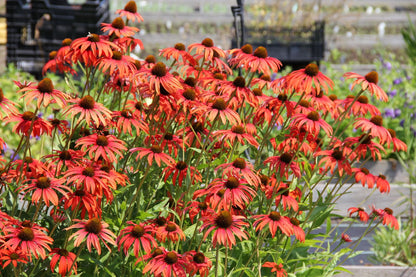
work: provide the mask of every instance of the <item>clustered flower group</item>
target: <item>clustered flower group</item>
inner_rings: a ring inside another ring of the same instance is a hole
[[[4,269],[30,263],[50,257],[50,270],[64,276],[79,271],[79,257],[83,251],[102,253],[102,243],[107,249],[134,256],[135,265],[156,276],[207,276],[213,265],[213,249],[238,247],[238,241],[255,237],[280,241],[287,237],[300,243],[305,242],[308,216],[313,210],[307,207],[313,186],[308,183],[314,175],[325,176],[351,177],[371,190],[375,186],[382,193],[391,191],[385,176],[374,176],[365,168],[355,168],[355,162],[367,158],[380,159],[385,147],[394,147],[394,151],[406,151],[406,145],[396,137],[394,131],[384,127],[381,115],[377,108],[369,103],[367,92],[380,100],[387,101],[387,96],[377,84],[378,73],[372,72],[364,76],[348,72],[345,77],[354,79],[353,85],[361,85],[359,93],[342,100],[330,92],[334,84],[314,63],[274,80],[270,77],[283,66],[278,59],[268,56],[266,48],[245,45],[239,49],[224,51],[208,38],[187,47],[180,43],[160,51],[159,57],[149,56],[143,61],[133,59],[129,53],[142,42],[134,36],[139,28],[127,26],[128,22],[143,21],[132,0],[111,24],[103,24],[104,35],[92,34],[74,40],[66,39],[44,67],[44,71],[80,75],[78,66],[82,65],[86,80],[81,89],[57,90],[49,77],[37,83],[17,83],[25,105],[21,107],[9,100],[0,89],[0,118],[21,137],[12,157],[5,156],[6,137],[0,137],[0,181],[2,194],[16,195],[11,207],[3,197],[0,218],[0,264]],[[290,268],[280,257],[268,255],[263,260],[263,266],[280,276],[287,276],[286,270]],[[373,214],[385,224],[399,228],[391,209],[373,209]],[[338,124],[351,119],[353,127],[363,133],[355,137],[343,138]],[[31,148],[35,138],[52,141],[40,155]],[[371,217],[362,208],[352,208],[348,211],[366,223]]]

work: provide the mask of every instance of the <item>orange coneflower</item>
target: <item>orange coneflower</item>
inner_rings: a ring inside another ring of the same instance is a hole
[[[388,181],[386,180],[386,176],[382,174],[378,174],[380,175],[376,177],[376,186],[379,190],[382,193],[386,192],[390,192],[390,185]]]
[[[209,207],[207,202],[205,201],[190,201],[186,206],[185,210],[188,211],[189,217],[192,223],[193,223],[195,216],[199,214],[200,212],[202,217],[209,216],[210,216],[216,213],[215,212],[211,207]]]
[[[83,189],[87,190],[90,194],[95,194],[101,197],[103,190],[109,190],[109,186],[116,187],[115,181],[109,177],[108,173],[102,170],[95,164],[91,161],[85,161],[82,165],[78,165],[70,168],[66,171],[63,177],[63,181],[67,179],[67,183],[73,183],[76,187],[76,189]]]
[[[363,208],[357,207],[352,207],[348,209],[349,215],[351,218],[352,214],[357,213],[361,221],[366,222],[369,220],[370,216],[365,212]]]
[[[50,268],[52,272],[55,272],[55,268],[58,263],[58,273],[63,277],[69,274],[70,276],[72,271],[76,274],[77,274],[77,265],[75,261],[76,261],[77,256],[73,253],[68,251],[69,250],[58,248],[54,248],[51,252],[52,257],[51,260],[50,264]]]
[[[253,224],[254,227],[256,227],[256,231],[261,230],[268,225],[269,226],[269,230],[273,238],[276,234],[277,229],[279,228],[281,232],[287,236],[291,236],[293,234],[293,230],[292,225],[289,218],[285,216],[282,216],[279,212],[273,211],[269,214],[259,215],[255,215],[251,218],[256,219],[257,219]]]
[[[132,57],[125,55],[115,49],[110,57],[104,57],[98,60],[96,65],[98,69],[99,69],[105,74],[113,75],[115,73],[120,78],[124,78],[132,75],[136,70],[135,61]]]
[[[112,51],[119,48],[116,44],[108,40],[108,37],[90,33],[85,37],[75,39],[71,44],[71,50],[67,52],[65,57],[70,57],[73,63],[81,62],[88,66],[94,65],[99,58],[112,56]]]
[[[375,183],[376,183],[376,176],[370,173],[368,169],[363,167],[364,168],[354,168],[353,167],[352,172],[355,172],[355,181],[357,182],[361,182],[361,183],[363,187],[364,187],[366,183],[369,189],[373,188]]]
[[[199,191],[196,191],[193,196],[195,198],[200,197],[206,195],[207,199],[206,201],[210,203],[212,208],[219,210],[230,210],[232,206],[238,207],[242,209],[248,204],[250,203],[256,194],[255,190],[244,184],[247,182],[241,178],[237,178],[229,174],[226,179],[220,178],[215,179],[209,184],[207,188]],[[220,197],[212,197],[220,194]]]
[[[299,113],[301,114],[296,114],[292,116],[293,120],[291,124],[292,127],[296,127],[299,128],[303,127],[306,131],[316,137],[319,133],[321,128],[323,129],[328,136],[331,136],[333,131],[331,126],[325,121],[322,119],[318,112],[314,111],[311,112],[307,114],[305,114]]]
[[[396,132],[392,129],[387,129],[392,137],[393,147],[394,152],[398,151],[402,151],[407,152],[407,147],[406,143],[405,143],[396,137]],[[389,143],[388,148],[390,148],[390,144]]]
[[[299,208],[298,201],[300,201],[300,197],[297,193],[301,193],[298,187],[294,190],[289,190],[289,186],[285,183],[281,182],[280,183],[276,191],[273,185],[273,188],[272,186],[273,192],[272,191],[271,194],[276,193],[275,201],[276,207],[280,204],[282,204],[284,211],[288,208],[292,208],[294,211],[298,211]],[[267,191],[266,194],[267,196]]]
[[[205,256],[202,252],[198,252],[194,250],[193,250],[186,252],[184,255],[185,257],[188,261],[187,267],[187,271],[189,274],[189,276],[193,276],[197,274],[202,277],[207,277],[212,266],[212,263],[209,258]]]
[[[24,221],[17,224],[17,226],[10,225],[6,226],[3,230],[5,239],[4,246],[13,251],[17,249],[21,249],[23,253],[29,255],[33,255],[37,258],[40,257],[45,260],[46,256],[46,250],[50,251],[51,249],[49,245],[53,243],[53,239],[44,233],[48,231],[47,229],[29,221]]]
[[[236,158],[232,163],[228,163],[220,165],[215,169],[216,171],[220,169],[224,170],[223,171],[222,176],[230,174],[230,175],[237,176],[242,176],[248,183],[256,188],[260,185],[261,181],[260,182],[260,178],[254,171],[253,165],[249,162],[248,162],[243,158]]]
[[[116,10],[116,13],[127,18],[129,20],[133,22],[137,21],[138,22],[142,22],[143,20],[142,16],[137,12],[137,6],[135,2],[136,1],[130,1],[125,5],[124,9],[122,9]]]
[[[165,225],[163,226],[158,227],[156,231],[156,236],[159,241],[164,242],[167,240],[174,242],[178,241],[179,240],[185,240],[185,235],[181,229],[177,224],[172,221],[167,221]]]
[[[304,242],[305,240],[305,234],[304,230],[300,227],[299,228],[300,223],[298,219],[294,217],[292,217],[291,219],[290,217],[290,223],[292,224],[293,232],[294,236],[295,234],[296,240],[297,238],[300,242]]]
[[[382,224],[385,225],[391,226],[393,228],[397,230],[399,229],[399,224],[397,220],[393,215],[393,210],[387,207],[384,209],[375,209],[374,205],[372,208],[373,212],[373,214],[377,215],[382,221]]]
[[[290,168],[295,177],[301,177],[300,169],[298,163],[295,161],[296,157],[294,157],[293,153],[288,152],[284,152],[279,156],[273,156],[268,158],[264,161],[264,165],[270,163],[270,169],[278,170],[279,172],[279,176],[282,177],[288,178],[289,174],[289,170]]]
[[[345,139],[344,141],[345,145],[349,147],[354,146],[354,151],[358,156],[359,157],[365,158],[367,154],[367,149],[371,154],[373,160],[379,159],[380,160],[381,159],[381,155],[380,151],[386,152],[382,145],[373,141],[371,135],[364,134],[358,137],[350,137]]]
[[[66,150],[55,150],[55,153],[44,156],[43,158],[47,160],[46,164],[49,169],[56,172],[56,174],[60,174],[61,171],[64,167],[65,165],[66,168],[71,167],[78,165],[82,163],[82,158],[83,158],[85,154],[84,152],[80,150],[75,150],[70,149]]]
[[[213,247],[216,247],[217,243],[221,244],[230,249],[236,244],[235,236],[237,236],[240,240],[247,239],[247,232],[241,228],[250,225],[242,220],[245,218],[242,216],[233,215],[228,211],[220,211],[217,215],[213,216],[207,216],[202,218],[203,223],[200,229],[200,231],[207,229],[204,235],[203,239],[205,240],[214,229],[213,240]]]
[[[218,137],[220,141],[224,141],[229,142],[230,145],[234,145],[234,144],[237,140],[241,145],[245,145],[245,141],[257,148],[259,144],[254,137],[250,134],[249,134],[247,129],[245,125],[239,124],[240,125],[235,125],[230,128],[232,129],[226,130],[217,130],[212,133],[213,137]]]
[[[169,251],[171,252],[165,251],[156,256],[144,267],[143,272],[144,273],[150,272],[156,276],[166,277],[177,276],[186,276],[186,272],[185,270],[187,262],[184,257],[175,251]]]
[[[31,192],[32,203],[37,203],[42,200],[48,207],[51,203],[57,207],[59,200],[58,196],[56,192],[60,193],[65,197],[70,190],[66,185],[62,185],[60,180],[54,178],[52,173],[44,172],[45,173],[34,179],[29,179],[25,180],[23,184],[16,189],[21,191],[25,195]]]
[[[281,264],[282,263],[278,264],[274,262],[265,262],[263,265],[263,267],[266,267],[271,268],[271,272],[276,272],[276,277],[286,277],[288,276],[287,272],[283,269],[283,265]]]
[[[8,99],[4,96],[4,93],[2,88],[0,88],[0,120],[4,118],[3,115],[3,111],[6,117],[11,115],[18,114],[18,111],[16,107],[14,106],[18,105]]]
[[[102,125],[106,126],[108,121],[111,119],[111,111],[106,108],[103,104],[96,102],[92,96],[87,95],[80,99],[79,98],[68,101],[76,104],[69,106],[63,114],[71,114],[72,117],[75,117],[75,115],[79,114],[79,117],[75,124],[77,124],[83,120],[85,120],[88,124],[92,123],[96,126]]]
[[[356,84],[361,84],[361,86],[362,90],[366,90],[370,91],[371,95],[374,95],[379,99],[385,102],[389,101],[388,100],[388,97],[384,90],[377,85],[378,81],[378,73],[374,71],[370,72],[364,76],[362,76],[356,73],[352,72],[348,72],[343,75],[346,79],[355,78],[356,80],[352,83],[351,88],[352,90]]]
[[[233,81],[224,81],[220,83],[219,92],[223,96],[228,98],[228,102],[230,102],[231,106],[242,106],[246,104],[246,101],[249,105],[254,107],[258,105],[257,99],[255,98],[254,94],[250,88],[246,86],[246,82],[244,78],[240,76],[236,76]]]
[[[180,43],[176,43],[173,47],[165,48],[161,50],[159,50],[159,54],[167,59],[169,59],[172,57],[175,61],[180,62],[180,58],[182,58],[182,63],[186,63],[187,62],[191,65],[196,65],[197,63],[193,57],[186,51],[186,48],[184,44]]]
[[[125,109],[121,111],[115,111],[113,112],[113,116],[114,124],[119,132],[126,134],[126,133],[130,134],[131,137],[132,134],[132,126],[134,126],[136,130],[137,135],[139,135],[141,131],[146,133],[150,132],[147,124],[138,114],[127,109]]]
[[[352,175],[351,162],[355,159],[356,155],[351,149],[347,147],[343,147],[342,149],[336,148],[332,150],[325,150],[319,151],[314,154],[314,157],[323,156],[319,161],[318,167],[323,165],[322,170],[325,172],[330,169],[330,173],[333,174],[336,167],[337,167],[340,176],[343,176],[344,170],[347,174]]]
[[[111,24],[109,23],[101,23],[102,28],[101,29],[102,32],[108,32],[108,35],[111,36],[120,37],[124,36],[125,37],[134,36],[139,30],[138,28],[125,25],[124,20],[120,17],[118,17],[113,20]]]
[[[69,208],[73,211],[76,209],[81,211],[80,215],[81,219],[85,219],[85,214],[88,213],[88,217],[91,218],[96,217],[101,215],[101,209],[97,202],[96,197],[84,189],[78,189],[73,192],[68,194],[66,198],[63,199],[65,209],[69,209]]]
[[[100,239],[110,252],[111,250],[107,243],[114,245],[116,245],[114,238],[117,236],[108,229],[108,224],[96,217],[88,220],[82,220],[74,219],[77,223],[71,226],[66,228],[65,230],[75,229],[79,228],[80,229],[70,236],[69,240],[75,237],[74,244],[75,247],[79,246],[84,240],[86,238],[87,247],[90,253],[92,251],[91,246],[93,246],[97,251],[100,256],[101,252]]]
[[[163,62],[157,62],[156,64],[152,65],[151,69],[139,72],[138,76],[146,79],[151,93],[156,92],[157,95],[160,95],[162,89],[166,90],[168,93],[173,94],[178,90],[182,89],[182,86],[178,79],[173,76],[169,71],[169,70]]]
[[[12,128],[13,132],[23,135],[28,136],[26,137],[32,136],[37,137],[43,134],[51,135],[53,126],[48,122],[36,115],[31,111],[27,111],[22,114],[10,115],[3,121],[4,123],[17,122],[17,124]]]
[[[211,61],[215,55],[220,58],[225,58],[226,55],[224,50],[221,49],[215,46],[213,40],[209,38],[205,38],[201,43],[195,43],[188,46],[188,51],[191,52],[194,50],[197,55],[202,55],[202,56],[205,60],[206,61]]]
[[[124,145],[124,141],[118,139],[113,135],[99,135],[95,133],[91,135],[83,137],[77,140],[75,147],[81,146],[81,150],[89,154],[90,159],[97,161],[101,158],[108,162],[113,163],[117,163],[118,158],[115,156],[118,155],[121,159],[123,156],[123,151],[128,150]]]
[[[136,159],[136,160],[141,159],[147,156],[147,160],[150,167],[151,166],[153,162],[154,159],[158,166],[161,166],[161,162],[163,162],[168,165],[173,164],[175,163],[174,159],[170,156],[168,154],[164,153],[162,147],[156,144],[149,147],[151,148],[138,147],[130,149],[129,151],[133,153],[134,152],[138,152]]]
[[[353,126],[356,129],[361,128],[361,131],[367,133],[373,137],[375,137],[379,138],[381,144],[387,143],[388,144],[392,142],[392,138],[390,132],[384,127],[383,126],[383,118],[379,115],[375,115],[369,120],[365,118],[357,118]]]
[[[131,221],[127,221],[128,226],[121,230],[117,240],[118,249],[120,250],[122,246],[125,254],[127,257],[129,249],[133,246],[133,252],[136,258],[140,256],[151,252],[155,248],[157,247],[157,243],[151,234],[154,232],[154,228],[150,225],[146,225],[143,223],[136,224]]]
[[[3,269],[7,267],[10,263],[11,264],[15,267],[16,267],[22,263],[26,264],[28,262],[29,256],[29,255],[20,249],[18,248],[14,250],[11,250],[3,246],[0,250],[0,258]]]
[[[319,69],[318,65],[312,63],[308,65],[303,69],[297,70],[290,73],[285,77],[285,86],[290,90],[294,89],[296,92],[300,93],[304,92],[307,94],[311,94],[314,88],[317,92],[322,90],[326,93],[328,93],[329,88],[333,89],[332,88],[334,84],[332,80],[323,74]]]
[[[182,186],[183,181],[187,177],[188,173],[188,169],[189,170],[190,176],[190,180],[193,185],[196,182],[201,182],[202,178],[201,174],[200,173],[196,168],[192,166],[188,166],[185,161],[179,161],[174,164],[169,164],[163,171],[165,177],[164,178],[165,183],[172,174],[172,184]]]
[[[49,103],[57,103],[60,108],[64,108],[66,104],[66,100],[70,99],[68,95],[54,88],[53,81],[49,78],[44,78],[37,84],[39,85],[34,85],[28,86],[19,90],[18,92],[24,92],[24,96],[23,94],[20,98],[24,98],[27,103],[30,103],[32,100],[37,99],[37,106],[39,109],[42,104],[45,108],[51,104]]]
[[[241,120],[239,114],[235,111],[231,109],[223,98],[217,98],[211,105],[198,108],[198,110],[200,109],[203,113],[203,117],[205,117],[212,122],[218,118],[224,124],[228,122],[233,125],[237,125],[241,123]]]
[[[381,113],[378,109],[378,108],[368,103],[368,98],[364,95],[360,95],[357,99],[357,100],[353,102],[353,101],[355,97],[356,96],[350,95],[342,102],[343,105],[345,110],[350,109],[348,113],[348,116],[352,114],[356,116],[365,116],[368,112],[371,116],[380,115]]]
[[[273,73],[277,73],[280,68],[282,64],[279,60],[273,57],[268,56],[267,50],[264,46],[260,46],[255,49],[253,53],[247,56],[243,56],[238,63],[237,66],[241,67],[252,72],[256,72],[265,74],[270,75]]]

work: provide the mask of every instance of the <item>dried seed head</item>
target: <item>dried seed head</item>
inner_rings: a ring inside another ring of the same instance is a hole
[[[86,224],[85,225],[84,229],[89,233],[100,234],[101,230],[102,230],[102,226],[101,222],[99,218],[93,218],[89,220],[88,220]]]
[[[307,74],[307,75],[312,77],[317,76],[319,72],[319,68],[318,65],[314,64],[315,63],[312,63],[308,64],[305,68],[305,74]]]
[[[158,77],[164,77],[167,73],[166,65],[164,63],[160,62],[157,62],[153,67],[151,71],[152,74]]]
[[[377,84],[378,82],[378,73],[376,71],[372,71],[368,73],[365,76],[366,81],[368,81],[370,83]]]
[[[136,13],[137,11],[137,6],[135,2],[136,1],[130,1],[125,5],[124,10],[131,13]]]
[[[261,46],[258,46],[260,47],[256,48],[253,54],[255,56],[259,58],[267,58],[268,56],[267,49],[265,47]]]
[[[210,38],[205,38],[201,43],[203,46],[208,47],[213,47],[214,45],[213,40]]]
[[[93,97],[89,95],[87,95],[80,99],[79,106],[83,108],[84,109],[89,110],[94,109],[95,101]]]
[[[54,86],[51,79],[49,78],[45,78],[39,82],[37,88],[40,92],[45,93],[52,93],[54,89]]]
[[[227,211],[221,211],[217,217],[216,217],[215,221],[216,225],[220,228],[224,228],[225,229],[231,226],[232,226],[233,219],[232,221],[232,215]]]
[[[251,44],[245,44],[245,45],[241,47],[242,52],[246,54],[252,54],[253,52],[253,48]]]

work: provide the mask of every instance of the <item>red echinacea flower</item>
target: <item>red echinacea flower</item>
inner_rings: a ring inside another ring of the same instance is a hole
[[[157,243],[151,234],[155,231],[153,226],[142,223],[136,224],[131,221],[127,221],[128,226],[121,230],[117,240],[118,249],[123,248],[125,255],[128,255],[129,248],[133,248],[133,252],[136,258],[145,254],[150,253],[153,249],[157,247]]]
[[[88,220],[89,221],[83,220],[83,221],[75,219],[73,220],[79,222],[65,229],[66,230],[79,228],[80,229],[70,236],[69,239],[75,238],[74,242],[74,246],[77,247],[86,239],[87,247],[90,253],[92,250],[91,245],[96,249],[99,255],[101,254],[101,250],[100,241],[104,243],[104,244],[110,252],[111,250],[107,243],[112,245],[116,245],[114,238],[117,236],[108,229],[108,224],[96,217]]]
[[[143,268],[143,273],[151,272],[155,276],[168,277],[175,276],[179,277],[180,276],[186,276],[186,271],[185,271],[187,260],[181,255],[175,251],[169,251],[171,252],[164,251],[164,253],[156,256]]]
[[[58,263],[58,273],[63,277],[64,277],[69,274],[69,276],[72,271],[75,273],[73,274],[77,274],[77,265],[75,261],[77,257],[74,253],[70,252],[65,249],[58,248],[54,248],[51,252],[52,257],[51,260],[50,264],[50,268],[52,272],[55,272],[55,268]]]
[[[268,225],[269,227],[270,232],[273,238],[275,237],[277,229],[280,229],[281,232],[287,236],[291,236],[293,234],[293,230],[292,225],[289,218],[285,216],[282,216],[279,212],[273,211],[269,213],[271,214],[265,215],[255,215],[251,218],[256,219],[257,219],[253,224],[254,227],[256,227],[256,231],[261,230]]]
[[[363,90],[367,90],[372,94],[370,95],[374,95],[379,99],[385,102],[389,101],[388,100],[388,97],[384,90],[377,85],[378,81],[378,73],[374,71],[370,72],[364,76],[362,76],[356,73],[352,72],[348,72],[344,74],[345,79],[355,78],[356,80],[352,83],[351,88],[352,90],[356,84],[357,85],[361,84],[362,91]]]
[[[84,119],[88,124],[93,123],[93,125],[97,126],[101,125],[105,126],[107,125],[107,121],[111,120],[111,111],[106,108],[103,104],[96,102],[92,96],[87,95],[80,99],[69,100],[70,102],[74,102],[75,104],[68,107],[64,113],[64,115],[69,114],[73,117],[78,114],[79,114],[78,120],[76,121],[76,125]]]
[[[311,94],[314,87],[318,91],[324,90],[327,94],[330,87],[332,89],[334,84],[332,80],[323,74],[319,69],[318,65],[312,63],[308,65],[303,69],[299,69],[288,74],[285,78],[285,85],[289,89],[293,89],[298,92],[304,92],[307,94]]]
[[[118,139],[113,135],[103,135],[93,134],[81,138],[76,141],[76,147],[81,146],[81,150],[87,152],[90,158],[97,161],[101,158],[110,163],[117,163],[117,160],[123,158],[123,151],[126,151],[127,149],[124,145],[124,141]],[[118,158],[115,156],[118,155]]]
[[[271,268],[271,272],[276,272],[276,277],[286,277],[288,276],[287,272],[283,269],[283,265],[281,263],[279,264],[272,262],[265,262],[263,265],[263,267],[266,267]]]

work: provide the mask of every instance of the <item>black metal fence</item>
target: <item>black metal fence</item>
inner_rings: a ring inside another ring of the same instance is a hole
[[[63,39],[68,38],[75,38],[88,35],[88,32],[95,33],[99,32],[101,22],[108,22],[110,18],[109,7],[109,0],[88,0],[82,4],[76,5],[70,5],[64,0],[6,0],[6,6],[7,28],[7,63],[15,63],[18,68],[32,73],[39,76],[43,65],[48,59],[49,53],[60,48]]]

